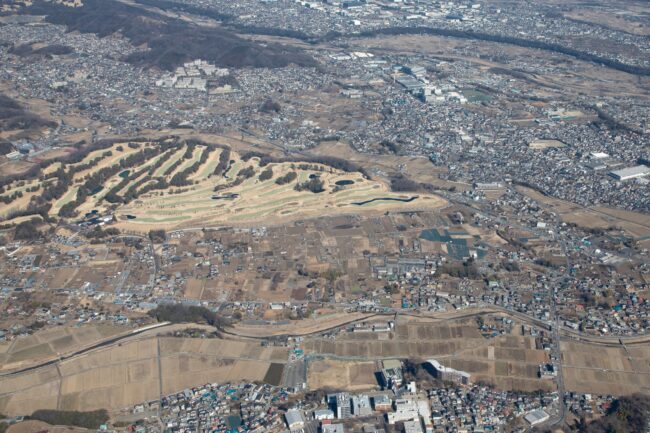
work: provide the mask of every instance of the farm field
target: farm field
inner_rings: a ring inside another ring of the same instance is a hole
[[[589,393],[612,394],[630,394],[634,392],[648,393],[650,389],[650,348],[646,345],[629,345],[625,347],[606,347],[570,341],[564,341],[561,345],[563,360],[563,371],[567,390]]]
[[[90,431],[81,427],[59,426],[53,426],[41,421],[31,420],[27,420],[22,422],[11,425],[7,430],[7,433],[37,433],[45,431],[53,433],[84,433]]]
[[[112,410],[157,398],[160,394],[160,377],[162,377],[162,393],[167,394],[208,382],[251,381],[263,381],[271,365],[284,363],[289,355],[286,348],[263,347],[257,342],[148,336],[126,341],[39,369],[16,375],[0,377],[0,412],[10,415],[31,413],[35,409],[47,408],[84,411],[104,408]],[[157,357],[160,356],[160,371]]]
[[[30,365],[57,355],[74,351],[106,338],[129,331],[124,327],[108,325],[88,325],[79,327],[56,327],[40,331],[30,336],[0,345],[0,371],[4,371],[19,368],[26,364]]]
[[[263,382],[276,386],[280,386],[282,381],[282,377],[284,370],[284,364],[278,363],[272,363],[268,369],[264,377]]]
[[[376,367],[374,362],[363,362],[331,360],[327,359],[314,361],[309,363],[308,376],[308,385],[309,389],[340,389],[348,391],[354,391],[373,390],[379,388],[374,373]]]
[[[305,343],[306,352],[351,362],[357,362],[399,358],[409,358],[423,360],[434,358],[447,366],[472,373],[472,381],[481,381],[492,383],[500,388],[533,391],[538,389],[553,390],[553,382],[539,379],[537,375],[539,363],[548,362],[548,354],[543,350],[536,349],[534,338],[520,335],[505,335],[490,339],[481,336],[472,318],[439,322],[413,320],[399,324],[394,332],[382,335],[372,334],[343,334],[335,339],[307,339]],[[317,370],[314,382],[327,381]]]

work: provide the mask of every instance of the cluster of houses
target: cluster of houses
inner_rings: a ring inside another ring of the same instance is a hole
[[[241,431],[261,433],[265,432],[283,430],[283,418],[278,406],[283,403],[288,401],[289,395],[286,390],[268,385],[260,384],[218,384],[214,383],[195,388],[185,390],[162,398],[160,407],[161,411],[161,419],[165,431],[173,433],[190,433],[203,432],[207,433]]]

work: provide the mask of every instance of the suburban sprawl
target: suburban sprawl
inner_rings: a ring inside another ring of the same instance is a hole
[[[0,0],[0,433],[647,433],[650,429],[650,10],[646,1],[236,0]]]

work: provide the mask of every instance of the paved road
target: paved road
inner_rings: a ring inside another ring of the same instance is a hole
[[[558,306],[557,301],[557,297],[560,287],[570,279],[570,274],[572,265],[568,247],[564,239],[560,237],[559,241],[563,252],[566,258],[566,266],[563,273],[556,275],[551,281],[551,317],[553,321],[552,335],[553,343],[552,352],[554,356],[555,360],[554,364],[557,372],[556,380],[558,391],[558,412],[555,418],[551,418],[547,423],[551,426],[561,426],[565,423],[567,411],[564,401],[565,393],[565,389],[563,369],[563,363],[561,347],[561,327],[559,315],[557,311]]]
[[[355,323],[382,317],[394,319],[398,315],[405,315],[417,317],[437,318],[443,320],[453,320],[487,314],[502,313],[518,319],[530,324],[548,329],[550,328],[549,323],[523,313],[496,306],[492,306],[466,311],[462,311],[447,313],[420,313],[408,310],[394,309],[384,313],[378,313],[322,328],[310,333],[294,335],[298,336],[311,336],[320,334]],[[0,377],[20,374],[48,366],[118,342],[133,337],[150,330],[173,325],[169,323],[161,323],[133,331],[129,333],[107,339],[64,356],[21,369],[5,373],[0,373]],[[620,347],[621,343],[632,344],[642,344],[650,342],[650,335],[630,337],[602,337],[586,335],[568,328],[559,326],[557,315],[553,327],[555,339],[559,340],[558,332],[562,332],[566,338],[587,342],[591,344],[599,344]],[[222,332],[229,335],[240,337],[234,328]],[[259,340],[269,338],[261,336],[257,337],[245,336],[246,339]],[[279,336],[273,338],[294,336],[291,333]]]
[[[164,395],[162,367],[161,354],[161,349],[160,340],[159,336],[156,336],[157,352],[157,362],[158,376],[159,394],[158,415],[158,419],[161,419],[162,404],[162,400]]]

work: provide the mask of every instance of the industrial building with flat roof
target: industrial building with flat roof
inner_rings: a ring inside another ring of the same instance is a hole
[[[423,430],[421,424],[419,420],[411,420],[413,421],[408,421],[404,422],[404,432],[407,433],[423,433]]]
[[[325,424],[323,425],[322,425],[321,429],[323,433],[345,433],[345,429],[343,424]]]
[[[376,411],[386,412],[392,410],[392,399],[386,395],[381,394],[373,397],[374,407]]]
[[[643,165],[636,166],[610,172],[609,175],[615,179],[621,181],[637,178],[643,177],[650,174],[650,167]]]
[[[532,426],[534,426],[546,422],[550,418],[548,414],[542,409],[538,409],[530,412],[523,418]]]
[[[295,409],[291,409],[286,412],[285,417],[288,426],[290,430],[300,429],[304,426],[305,422],[301,411]]]
[[[333,420],[334,418],[334,413],[332,410],[328,409],[320,409],[314,411],[314,419],[317,420]]]

